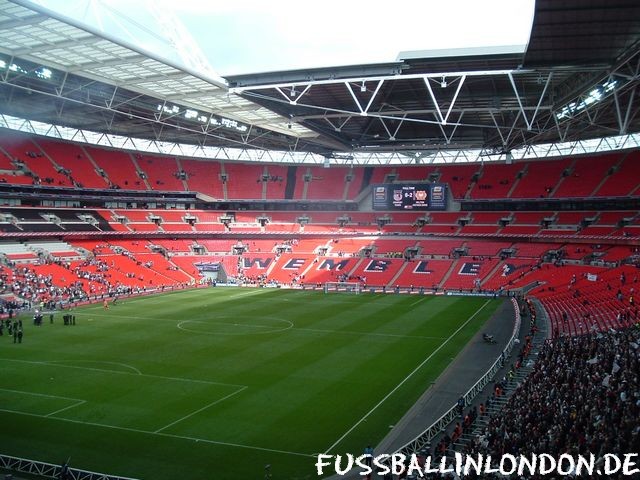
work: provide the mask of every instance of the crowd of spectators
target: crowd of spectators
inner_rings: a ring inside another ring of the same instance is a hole
[[[68,271],[68,277],[57,275],[40,273],[29,264],[16,265],[10,264],[4,267],[0,273],[0,293],[9,294],[16,298],[21,299],[19,309],[23,306],[40,306],[50,308],[60,307],[64,303],[70,302],[75,303],[99,297],[111,297],[143,293],[147,287],[141,285],[144,277],[133,272],[120,272],[128,279],[132,280],[130,284],[115,280],[112,275],[113,270],[117,268],[113,263],[109,264],[98,256],[91,256],[79,263],[41,257],[38,265],[47,265],[54,264]],[[5,302],[0,307],[0,313],[7,313],[11,306]],[[142,265],[149,268],[153,266],[153,262],[140,262],[136,261],[137,265]],[[134,259],[127,251],[127,257]]]
[[[87,297],[87,293],[83,290],[82,281],[74,281],[65,286],[54,285],[54,280],[52,275],[48,275],[38,274],[28,266],[12,267],[10,273],[4,272],[0,276],[0,291],[13,294],[15,296],[33,302],[47,302],[65,299],[81,300]]]
[[[466,453],[480,453],[498,456],[505,454],[524,455],[546,453],[558,458],[561,454],[586,455],[593,453],[600,463],[605,453],[622,454],[640,452],[640,328],[634,327],[621,331],[603,332],[580,336],[557,338],[545,344],[529,377],[516,391],[499,414],[491,419],[482,433],[476,436]]]

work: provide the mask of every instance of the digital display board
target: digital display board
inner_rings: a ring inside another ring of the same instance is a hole
[[[374,184],[372,192],[373,210],[446,210],[447,206],[447,185],[438,183],[430,183],[428,184]]]

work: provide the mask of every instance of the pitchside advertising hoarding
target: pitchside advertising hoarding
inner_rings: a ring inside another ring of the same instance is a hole
[[[377,184],[373,185],[373,209],[376,210],[447,210],[447,184],[431,183],[429,184]]]

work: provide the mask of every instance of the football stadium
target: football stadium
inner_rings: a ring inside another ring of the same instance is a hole
[[[0,0],[0,474],[4,479],[167,480],[502,478],[638,478],[640,471],[640,319],[638,307],[640,251],[640,3],[634,0],[538,0],[503,2],[504,13],[482,29],[507,31],[512,10],[531,10],[518,45],[456,44],[465,26],[460,8],[447,22],[446,48],[426,48],[415,40],[438,2],[398,4],[398,13],[367,5],[308,4],[248,2],[241,19],[230,21],[207,2],[191,2],[190,24],[164,7],[177,2],[129,2],[126,13],[112,1]],[[339,33],[363,48],[353,60],[328,60],[308,52],[295,67],[266,67],[268,37],[247,43],[255,55],[247,67],[218,73],[203,51],[216,47],[231,64],[241,56],[224,44],[234,22],[257,30],[284,24],[298,20],[285,37],[300,50],[330,44]],[[366,53],[383,47],[402,48],[385,60],[374,60]],[[195,28],[218,19],[202,37]],[[257,22],[251,7],[269,14]],[[145,3],[146,20],[133,15]]]

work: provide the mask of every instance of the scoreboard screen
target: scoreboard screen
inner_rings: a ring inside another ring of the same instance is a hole
[[[447,184],[430,183],[428,184],[373,184],[373,210],[446,210],[447,206]]]

